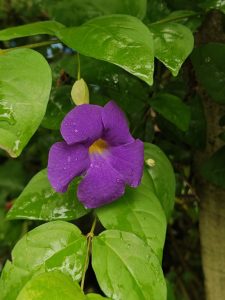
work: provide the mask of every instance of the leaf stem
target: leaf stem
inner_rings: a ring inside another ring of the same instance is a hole
[[[80,80],[80,74],[81,70],[80,63],[80,56],[78,52],[77,55],[77,59],[78,69],[77,76],[77,80]]]
[[[85,277],[89,262],[89,258],[91,249],[92,240],[94,236],[94,231],[96,226],[97,220],[97,218],[95,217],[93,222],[92,225],[90,232],[87,235],[87,250],[86,255],[85,262],[82,275],[81,284],[81,289],[84,290],[84,287]]]
[[[180,20],[191,17],[198,15],[198,13],[194,12],[189,12],[185,14],[184,15],[171,17],[167,17],[155,22],[149,24],[149,26],[159,24],[170,22],[172,22]]]
[[[5,53],[16,49],[25,48],[36,48],[49,45],[54,44],[60,42],[60,41],[56,39],[56,40],[47,41],[36,43],[25,45],[14,47],[6,49],[0,49],[0,54],[3,53]]]

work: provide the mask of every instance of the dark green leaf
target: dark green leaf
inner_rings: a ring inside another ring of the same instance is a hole
[[[223,188],[225,188],[225,146],[224,146],[221,148],[211,157],[204,163],[201,172],[202,170],[202,175],[208,180],[214,184],[219,186]]]
[[[35,175],[28,184],[21,194],[17,199],[9,212],[7,216],[8,219],[29,219],[50,221],[51,220],[71,220],[79,218],[84,215],[88,212],[79,201],[76,196],[77,182],[73,182],[66,193],[58,193],[53,190],[49,182],[47,177],[47,173],[46,168]]]
[[[29,49],[17,49],[1,54],[0,55],[0,64],[1,68],[0,75],[0,135],[1,139],[0,144],[0,148],[4,149],[13,157],[17,157],[21,152],[32,136],[37,129],[45,113],[51,87],[51,72],[49,66],[43,57],[39,53]]]
[[[162,257],[162,252],[164,244],[166,231],[166,220],[164,212],[161,205],[154,192],[151,178],[149,175],[147,170],[145,170],[141,185],[137,188],[127,188],[125,195],[118,200],[109,205],[97,209],[97,214],[101,222],[106,229],[117,229],[134,233],[149,244],[161,261]]]
[[[94,294],[90,293],[91,294],[87,294],[86,297],[87,300],[98,300],[109,299],[110,300],[110,298],[102,297],[102,296],[98,294]]]
[[[152,178],[157,196],[161,203],[163,207],[168,220],[170,217],[173,210],[174,203],[175,199],[175,178],[173,169],[168,159],[162,151],[156,145],[145,143],[145,161],[148,162],[150,158],[151,162],[148,166],[148,171]]]
[[[7,189],[8,194],[9,193],[16,192],[21,192],[24,186],[26,175],[25,177],[25,172],[23,169],[22,162],[13,160],[9,160],[0,166],[0,188],[3,189]]]
[[[225,55],[225,45],[218,43],[210,43],[195,49],[192,55],[192,60],[196,74],[197,78],[202,85],[208,93],[213,99],[215,101],[221,103],[225,103],[225,64],[223,63]]]
[[[186,59],[192,51],[194,44],[194,39],[192,34],[190,30],[185,26],[180,24],[174,23],[161,23],[156,24],[150,25],[150,29],[154,35],[154,49],[155,55],[172,73],[175,77],[177,75],[182,65]]]
[[[76,283],[72,282],[67,276],[59,272],[55,271],[41,274],[33,277],[24,287],[21,291],[16,299],[19,300],[45,300],[49,299],[56,300],[54,299],[61,300],[85,300],[86,298],[82,291],[81,292],[80,286]]]
[[[131,15],[137,17],[141,19],[145,16],[147,0],[128,0],[124,1],[118,0],[107,0],[109,1],[101,0],[73,0],[69,1],[63,0],[42,0],[41,4],[47,12],[49,16],[58,21],[69,26],[80,25],[85,22],[96,17],[112,14],[124,14]]]
[[[139,20],[137,18],[125,15],[109,15],[111,16],[100,17],[92,20],[77,28],[70,28],[60,31],[60,37],[65,44],[84,55],[92,57],[97,59],[104,60],[117,65],[151,85],[153,81],[154,60],[153,45],[153,38],[151,33],[145,25]]]
[[[175,95],[163,93],[158,93],[154,98],[150,100],[150,104],[154,110],[158,112],[160,114],[166,119],[177,126],[177,127],[183,131],[187,131],[189,127],[191,114],[190,111],[190,107],[183,103],[181,99]]]
[[[53,90],[50,97],[46,113],[42,122],[42,126],[48,129],[57,130],[59,130],[62,121],[65,116],[74,106],[71,102],[70,99],[71,86],[62,86]]]
[[[166,300],[166,286],[161,267],[157,257],[148,245],[142,240],[135,235],[131,233],[114,230],[109,230],[100,234],[100,236],[93,239],[93,251],[92,264],[99,284],[104,293],[109,297],[116,299],[143,300],[147,299],[156,300]]]
[[[54,21],[44,21],[40,22],[37,22],[29,24],[19,26],[11,27],[6,29],[0,30],[0,40],[4,41],[7,40],[23,37],[36,35],[40,34],[57,35],[58,31],[64,28],[64,25]]]
[[[221,0],[203,0],[200,2],[200,6],[204,9],[208,11],[209,10],[214,9],[221,10],[224,14],[225,12],[225,2]]]

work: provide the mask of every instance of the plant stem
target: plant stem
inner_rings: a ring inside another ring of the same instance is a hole
[[[84,287],[85,277],[89,262],[89,257],[91,249],[92,240],[94,236],[94,231],[96,226],[97,220],[97,218],[95,217],[90,231],[87,235],[87,250],[86,255],[85,262],[82,275],[81,284],[81,289],[84,290]]]
[[[77,80],[80,80],[80,56],[78,52],[77,54],[77,59],[78,67],[77,76]]]
[[[198,15],[196,12],[189,12],[185,14],[184,15],[171,17],[167,17],[158,21],[154,22],[148,25],[162,24],[163,23],[178,21],[186,18],[192,17]]]
[[[5,53],[16,49],[25,48],[36,48],[49,45],[54,44],[59,42],[59,40],[53,40],[51,41],[47,41],[36,43],[25,45],[20,46],[6,49],[0,49],[0,54],[3,53]]]

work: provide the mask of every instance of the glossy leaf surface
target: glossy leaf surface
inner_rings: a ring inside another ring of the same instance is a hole
[[[145,244],[145,242],[133,234],[116,230],[110,230],[102,233],[93,239],[93,255],[92,264],[99,284],[101,288],[107,296],[113,299],[146,300],[144,299],[159,300],[166,300],[166,286],[165,282],[159,261],[150,247]]]
[[[154,35],[154,49],[155,55],[172,73],[175,77],[177,75],[182,65],[191,52],[193,48],[194,44],[194,40],[193,36],[191,32],[187,27],[177,23],[160,23],[158,24],[150,25],[150,29]]]
[[[77,182],[71,183],[70,187],[66,193],[58,193],[53,190],[48,180],[47,175],[47,170],[45,169],[35,175],[28,184],[21,194],[16,200],[13,206],[9,212],[7,216],[8,219],[29,219],[50,221],[53,220],[71,220],[76,219],[84,215],[88,212],[79,201],[76,196]]]
[[[145,161],[152,160],[151,166],[148,166],[148,171],[152,178],[157,196],[161,203],[168,220],[169,219],[173,209],[175,198],[175,178],[173,169],[168,159],[161,149],[155,145],[149,143],[145,143]]]
[[[49,97],[51,86],[51,72],[49,66],[43,57],[37,52],[30,49],[16,49],[0,55],[0,80],[1,84],[0,89],[0,137],[1,135],[0,147],[8,152],[13,157],[17,157],[21,152],[39,126],[44,116]]]
[[[92,20],[79,27],[69,28],[65,29],[60,32],[60,37],[65,44],[82,54],[88,56],[98,59],[107,61],[117,65],[151,85],[153,81],[154,60],[153,45],[153,38],[151,33],[145,25],[141,21],[134,17],[123,15],[109,15],[111,16],[100,17]],[[137,62],[137,56],[138,58],[138,65]]]
[[[107,205],[97,209],[97,214],[101,222],[106,229],[116,229],[133,233],[135,234],[148,243],[161,261],[162,256],[162,252],[164,244],[166,231],[166,220],[164,212],[159,201],[155,195],[152,184],[152,180],[147,170],[145,170],[141,185],[137,188],[127,188],[124,196],[118,200],[109,205]]]

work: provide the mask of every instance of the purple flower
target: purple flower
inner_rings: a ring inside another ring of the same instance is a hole
[[[50,148],[48,163],[48,178],[53,188],[58,192],[65,192],[73,178],[77,176],[84,176],[79,184],[77,194],[80,201],[88,208],[95,208],[111,202],[124,194],[126,184],[136,188],[140,183],[143,171],[144,157],[144,148],[143,144],[139,139],[135,140],[131,135],[124,114],[114,102],[110,101],[103,107],[95,105],[85,104],[76,107],[67,114],[61,125],[61,133],[65,141],[56,143]]]

